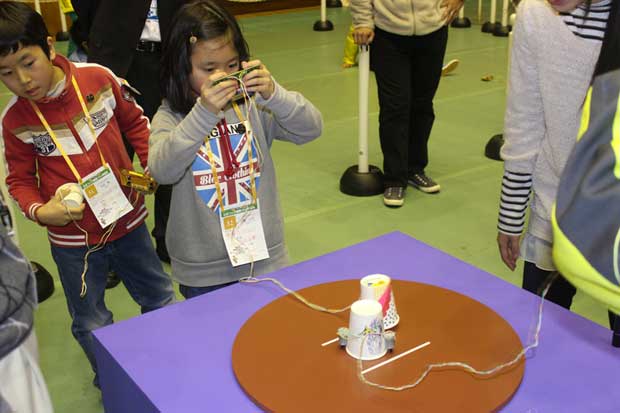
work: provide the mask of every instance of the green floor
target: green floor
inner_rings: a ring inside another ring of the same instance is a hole
[[[312,32],[312,26],[319,13],[314,10],[241,19],[241,24],[253,56],[264,61],[278,81],[288,88],[300,91],[322,111],[325,123],[323,137],[303,147],[280,143],[274,144],[273,152],[278,172],[281,201],[284,209],[287,241],[292,261],[299,262],[395,230],[401,231],[515,284],[520,284],[521,267],[512,273],[500,261],[496,245],[496,221],[502,164],[483,157],[483,148],[489,138],[502,130],[506,68],[507,39],[481,33],[478,26],[468,29],[451,29],[446,59],[460,58],[461,64],[453,75],[443,78],[435,101],[436,119],[430,142],[430,165],[426,171],[443,186],[439,195],[428,195],[409,189],[404,207],[391,210],[383,206],[381,197],[355,198],[340,193],[338,185],[341,174],[349,166],[357,162],[357,68],[341,70],[343,41],[351,19],[346,9],[328,9],[328,16],[335,26],[332,32]],[[70,321],[59,281],[55,294],[38,308],[36,320],[42,366],[57,413],[86,413],[102,411],[101,395],[91,384],[92,374],[85,357],[70,333]],[[30,259],[41,263],[55,272],[44,230],[20,216],[18,222],[22,247]],[[122,286],[108,292],[107,302],[117,321],[138,315],[139,311]],[[370,164],[381,166],[382,161],[377,138],[377,115],[376,88],[371,77],[369,118]],[[579,293],[573,306],[574,311],[606,326],[606,310]],[[494,80],[487,82],[480,81],[484,74],[493,74]],[[1,96],[3,106],[10,96],[4,92]]]

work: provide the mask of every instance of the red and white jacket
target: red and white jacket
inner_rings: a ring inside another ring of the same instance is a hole
[[[46,99],[37,105],[82,178],[102,166],[98,149],[71,81],[72,75],[76,79],[95,128],[98,145],[105,159],[120,182],[119,169],[134,169],[126,152],[121,135],[122,132],[134,148],[143,168],[147,165],[149,131],[149,122],[123,82],[108,69],[96,64],[73,64],[59,54],[52,62],[66,74],[65,88],[58,97]],[[8,173],[6,181],[10,193],[27,217],[36,221],[35,211],[52,197],[58,187],[67,182],[77,182],[75,177],[27,99],[15,96],[8,104],[2,117],[2,129]],[[129,189],[122,187],[130,202],[135,205],[134,210],[118,220],[109,240],[115,240],[139,226],[147,215],[143,197]],[[86,245],[86,237],[73,222],[65,226],[48,226],[48,237],[53,244],[63,247],[78,247]],[[77,223],[88,233],[88,245],[99,243],[104,232],[87,204],[82,220]]]

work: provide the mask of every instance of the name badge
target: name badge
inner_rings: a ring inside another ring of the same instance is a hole
[[[258,203],[224,211],[220,214],[220,220],[222,232],[228,254],[233,267],[258,261],[269,258],[258,202]]]
[[[90,174],[83,178],[81,186],[86,200],[94,214],[101,227],[105,228],[133,210],[133,207],[123,192],[115,176],[107,165],[100,167]]]

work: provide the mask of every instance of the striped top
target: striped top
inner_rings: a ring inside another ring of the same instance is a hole
[[[582,5],[570,12],[563,12],[559,13],[567,27],[577,36],[589,40],[599,42],[603,40],[606,26],[611,6],[611,0],[603,0],[596,3],[591,4],[589,11],[585,5]]]
[[[527,207],[532,192],[532,174],[526,173],[518,173],[506,170],[503,177],[498,224],[498,230],[503,233],[517,236],[523,232]],[[558,13],[566,25],[576,36],[595,43],[602,43],[611,5],[611,0],[603,0],[591,5],[588,11],[584,4],[569,12]]]

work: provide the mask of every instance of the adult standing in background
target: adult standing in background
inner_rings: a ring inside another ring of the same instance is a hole
[[[404,202],[405,190],[408,184],[426,193],[437,193],[441,187],[424,172],[428,162],[428,141],[434,120],[433,99],[439,83],[448,36],[448,25],[463,5],[463,0],[351,0],[351,11],[355,28],[353,36],[357,45],[373,44],[370,50],[370,60],[377,82],[380,111],[379,118],[379,136],[384,159],[384,205],[400,208]]]
[[[143,109],[146,116],[151,120],[161,103],[161,93],[159,87],[159,77],[161,54],[161,42],[170,29],[170,24],[175,13],[186,0],[71,0],[81,25],[88,31],[88,61],[108,67],[118,76],[126,79],[132,87],[141,92],[136,97],[137,102]],[[156,241],[156,251],[162,261],[170,262],[165,242],[165,235],[170,203],[171,186],[161,185],[155,195],[155,224],[152,234]],[[127,148],[131,158],[134,151]]]

